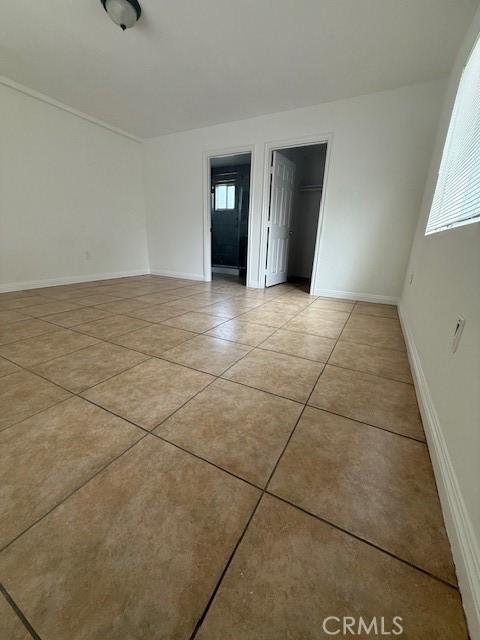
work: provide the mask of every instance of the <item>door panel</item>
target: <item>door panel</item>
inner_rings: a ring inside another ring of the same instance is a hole
[[[270,286],[287,281],[289,238],[295,182],[295,164],[279,151],[273,151],[271,194],[268,227],[267,252],[266,286]]]

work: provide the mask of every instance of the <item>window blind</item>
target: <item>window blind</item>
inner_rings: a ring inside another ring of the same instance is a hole
[[[431,209],[426,229],[426,235],[468,223],[480,221],[480,38],[476,44],[464,69],[459,85],[449,126]]]

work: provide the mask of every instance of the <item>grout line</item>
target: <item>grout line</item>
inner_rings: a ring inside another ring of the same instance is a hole
[[[370,347],[370,348],[374,349],[380,349],[388,351],[391,351],[405,355],[407,358],[407,353],[406,349],[397,349],[392,347],[380,346],[371,344],[366,342],[362,342],[346,338],[342,338],[341,342],[344,343]],[[404,337],[402,332],[400,331],[402,338]]]
[[[395,436],[407,439],[412,441],[423,445],[427,445],[426,440],[422,440],[413,436],[406,435],[401,433],[397,431],[393,431],[389,429],[365,422],[355,418],[320,407],[310,404],[307,405],[307,406],[316,410],[321,411],[340,417],[344,418],[370,428],[380,430]]]
[[[80,334],[80,332],[74,332],[78,335],[82,335],[85,337],[90,338],[96,341],[82,347],[77,348],[55,357],[47,360],[46,361],[36,362],[29,366],[36,366],[44,364],[56,359],[60,357],[67,356],[77,352],[85,349],[101,342],[101,340],[92,336],[85,334]],[[4,346],[8,346],[21,343],[31,339],[47,337],[49,334],[47,331],[47,333],[34,336],[30,338],[24,339],[5,345],[0,346],[0,350]],[[16,365],[26,369],[28,368],[28,365],[23,365],[17,362],[10,357],[0,354],[0,358],[1,357]]]
[[[24,535],[44,519],[55,510],[65,503],[66,501],[96,477],[107,469],[120,458],[148,436],[150,432],[145,432],[145,434],[112,459],[109,462],[99,469],[91,476],[84,481],[53,506],[41,516],[13,538],[0,549],[0,554],[4,552],[9,547],[17,540]]]
[[[294,426],[270,474],[264,489],[259,500],[256,505],[242,533],[238,540],[232,553],[229,558],[209,600],[202,614],[196,624],[190,640],[194,640],[205,619],[226,574],[234,557],[236,552],[242,541],[250,525],[262,499],[265,494],[272,495],[268,490],[269,485],[284,454],[303,416],[305,410],[319,380],[325,368],[325,364],[318,376]],[[353,312],[355,305],[352,308],[340,334],[335,342],[334,349],[345,327]],[[413,568],[417,568],[415,565],[409,565]],[[383,551],[380,547],[376,547],[378,550]],[[388,554],[395,558],[397,557],[392,554]],[[333,349],[327,361],[330,359]],[[425,573],[425,571],[419,568],[418,569]],[[348,530],[343,532],[349,534]],[[444,584],[451,586],[448,582]],[[357,539],[367,542],[359,538]],[[281,328],[280,326],[277,331]],[[291,505],[295,507],[296,505]]]
[[[246,533],[262,499],[265,492],[262,492],[259,497],[231,553],[214,588],[206,605],[202,613],[196,623],[189,640],[194,640],[203,623],[204,620],[207,615],[210,608],[213,603],[217,593],[238,549]]]
[[[115,346],[120,346],[135,352],[141,355],[145,355],[146,356],[145,360],[114,374],[90,387],[88,387],[77,394],[69,389],[53,381],[38,373],[33,369],[31,369],[25,366],[19,365],[13,361],[9,360],[11,362],[31,373],[38,376],[60,388],[72,394],[80,397],[85,400],[88,400],[83,396],[79,394],[84,393],[113,378],[126,372],[145,361],[154,358],[159,359],[181,366],[185,367],[197,372],[214,376],[217,378],[220,378],[250,388],[256,389],[256,387],[253,387],[247,384],[226,378],[223,377],[226,372],[234,366],[247,355],[257,348],[261,349],[261,345],[272,336],[276,333],[281,330],[284,325],[280,325],[282,326],[275,328],[272,334],[265,339],[260,345],[253,347],[250,345],[243,345],[242,343],[238,343],[234,341],[227,341],[236,344],[240,344],[246,347],[250,347],[248,352],[241,357],[241,358],[231,365],[226,368],[222,373],[218,375],[210,373],[200,369],[197,369],[188,365],[182,364],[168,359],[164,357],[165,353],[170,350],[170,348],[160,355],[156,355],[146,354],[145,352],[139,351],[130,347],[129,348],[112,341],[116,338],[144,329],[145,327],[138,329],[134,329],[118,335],[114,336],[109,336],[109,338],[101,339],[103,338],[95,338],[97,342],[87,346],[79,349],[73,352],[59,356],[47,361],[40,363],[41,365],[45,364],[50,363],[54,360],[64,357],[66,357],[77,351],[83,350],[101,343],[111,344]],[[385,431],[389,433],[410,439],[420,443],[425,444],[425,441],[407,435],[392,431],[383,427],[379,427],[375,425],[341,414],[319,407],[313,407],[333,414],[341,416],[367,426]],[[320,374],[322,374],[332,355],[336,345],[341,337],[341,333],[336,340],[331,352],[325,363],[323,363],[320,361],[311,361],[313,362],[317,362],[324,365]],[[270,391],[266,391],[260,389],[260,390],[280,398],[286,399],[295,402],[303,403],[301,401],[277,394]],[[207,330],[201,333],[195,333],[195,335],[188,339],[176,346],[183,344],[192,340],[200,335],[206,334],[211,329],[207,329]],[[354,304],[345,323],[343,328],[345,328],[348,321],[353,313],[355,306]],[[297,315],[303,311],[309,306],[315,302],[316,298],[311,301],[308,306],[303,308],[295,315]],[[22,422],[27,418],[21,420],[12,424],[4,428],[6,429],[11,427]],[[46,409],[43,409],[31,415],[36,415]],[[64,401],[60,401],[50,406],[54,406]],[[150,323],[154,326],[162,323]],[[76,332],[82,335],[88,335],[80,332]],[[106,408],[100,405],[96,405],[104,409]],[[356,371],[358,370],[347,369],[352,371]],[[117,416],[124,419],[126,419],[122,416]],[[285,324],[291,320],[286,320]],[[384,378],[383,376],[379,376],[377,377]],[[283,352],[275,352],[280,354]],[[252,324],[259,324],[257,323],[249,323]],[[301,357],[299,356],[291,356],[294,357]],[[301,358],[310,361],[309,359]],[[283,354],[286,355],[292,355],[290,354]],[[196,293],[191,295],[197,295]],[[313,333],[308,335],[314,335]],[[359,373],[365,373],[364,371]],[[12,373],[7,375],[13,375]],[[369,375],[375,375],[374,373]],[[265,325],[259,325],[262,326],[267,326]],[[219,339],[224,339],[222,338],[216,338]],[[274,351],[272,350],[266,350],[269,351]],[[179,315],[184,315],[183,313]],[[45,335],[44,333],[40,335]],[[93,335],[89,337],[94,337]],[[317,337],[322,337],[321,335]],[[335,339],[329,338],[331,340]],[[404,384],[409,384],[408,382]],[[308,406],[313,406],[312,404]],[[140,426],[139,424],[135,426]],[[260,307],[264,305],[262,304]],[[310,399],[311,393],[309,397]],[[91,402],[95,404],[97,403]]]
[[[190,640],[194,640],[205,619],[225,576],[236,553],[251,523],[261,501],[268,489],[270,482],[297,427],[303,415],[306,405],[304,405],[277,460],[269,476],[258,501],[253,510],[235,546],[233,551],[228,560],[205,608],[196,624]],[[317,381],[322,373],[320,371]],[[313,386],[311,394],[313,393]]]
[[[72,398],[74,396],[71,396],[57,401],[52,404],[37,411],[28,416],[21,419],[0,429],[0,434],[12,428],[21,424],[27,420],[36,416],[43,412],[48,410],[61,404]],[[58,386],[54,382],[53,385]],[[63,390],[63,387],[59,387]]]
[[[459,586],[451,583],[447,580],[438,576],[423,568],[399,556],[385,548],[380,546],[373,542],[345,528],[326,518],[319,515],[268,490],[264,491],[269,496],[273,497],[315,519],[326,524],[347,535],[348,535],[365,544],[418,571],[454,590],[459,592]]]
[[[21,610],[15,602],[5,587],[1,582],[0,584],[0,593],[2,593],[5,599],[16,615],[34,640],[42,640]]]
[[[238,475],[233,472],[194,452],[152,431],[149,434],[172,446],[190,455],[195,458],[204,462],[215,468],[240,481],[241,481],[262,492],[264,491],[264,487],[260,486],[249,480],[243,477]],[[159,426],[169,419],[172,416],[168,416]]]
[[[339,368],[344,370],[367,375],[398,383],[413,386],[413,382],[411,383],[404,380],[399,380],[398,378],[394,378],[384,375],[382,375],[368,371],[357,369],[353,369],[350,367],[343,366],[336,363],[327,362],[324,364],[328,364],[331,367]],[[331,354],[330,354],[327,360],[330,360]]]
[[[449,583],[440,578],[439,578],[419,567],[404,560],[366,540],[365,540],[354,534],[330,522],[291,503],[268,491],[268,487],[279,464],[294,434],[307,406],[311,406],[308,403],[321,376],[324,370],[326,365],[329,361],[334,349],[341,337],[348,321],[350,318],[356,305],[356,302],[351,310],[347,319],[344,324],[339,336],[336,340],[331,352],[317,378],[307,399],[304,403],[300,403],[297,401],[290,398],[286,398],[283,396],[262,390],[265,393],[289,400],[303,405],[301,412],[288,438],[286,443],[275,464],[269,476],[264,488],[259,487],[253,483],[248,481],[204,458],[159,435],[152,432],[186,405],[192,401],[195,397],[201,393],[217,380],[220,379],[227,380],[234,384],[239,384],[248,388],[256,388],[223,377],[224,374],[244,358],[250,353],[257,348],[261,349],[261,345],[273,335],[279,331],[291,320],[307,309],[317,298],[316,296],[307,306],[300,309],[291,317],[286,320],[280,327],[278,327],[266,338],[260,344],[253,347],[250,345],[244,345],[235,341],[227,341],[247,347],[250,347],[248,351],[238,360],[234,364],[227,367],[223,373],[219,375],[210,374],[201,370],[194,369],[186,365],[182,365],[179,363],[174,363],[180,366],[182,366],[212,376],[212,380],[208,384],[187,400],[173,412],[150,430],[146,429],[140,425],[139,425],[124,417],[114,413],[114,412],[76,393],[71,394],[75,397],[79,397],[83,400],[89,402],[95,406],[97,406],[111,414],[120,418],[144,432],[144,435],[104,466],[68,495],[41,517],[7,544],[1,551],[9,546],[16,540],[43,519],[48,516],[51,512],[70,498],[70,497],[98,475],[107,469],[112,464],[149,435],[156,437],[165,442],[190,455],[207,463],[221,471],[222,471],[244,482],[261,491],[261,494],[247,521],[245,526],[230,555],[224,567],[221,575],[215,587],[203,612],[196,624],[191,636],[191,640],[195,637],[202,624],[217,593],[234,557],[236,552],[244,537],[263,497],[266,494],[273,496],[285,502],[294,508],[296,508],[313,517],[324,522],[365,543],[370,545],[380,551],[385,553],[398,560],[436,579],[454,589],[458,589]],[[118,345],[110,340],[113,338],[118,337],[127,333],[131,333],[141,329],[136,329],[117,336],[110,336],[110,339],[97,338],[98,342],[70,353],[63,356],[58,356],[52,360],[66,356],[94,345],[102,343],[113,344],[117,346],[124,346],[122,345]],[[238,315],[233,318],[226,318],[224,322],[220,323],[219,326],[233,319],[236,319],[255,309],[260,309],[263,305],[273,301],[277,298],[275,297],[267,299],[261,304]],[[347,418],[368,426],[386,431],[394,435],[411,439],[426,445],[426,443],[419,441],[414,438],[393,432],[383,428],[356,420],[345,416]],[[143,363],[141,362],[135,364],[119,373],[112,376],[81,392],[81,394],[123,373]],[[130,350],[146,356],[144,362],[148,361],[148,359],[156,358],[169,361],[161,356],[151,356],[142,352],[137,351],[134,349],[130,349]],[[201,333],[197,334],[180,344],[184,344],[192,340],[200,335],[203,335],[212,330],[212,328]],[[202,308],[190,310],[182,311],[179,316],[192,312],[202,313]],[[17,363],[14,363],[22,369],[29,371],[30,370]],[[224,299],[225,301],[236,297],[233,295]],[[71,398],[67,398],[51,406],[64,402]],[[162,322],[158,323],[147,323],[154,326],[162,323]],[[75,331],[75,327],[71,327],[66,330]],[[50,408],[49,406],[47,409],[43,409],[35,414],[40,413]],[[56,384],[46,378],[43,378],[52,384]],[[281,297],[286,294],[281,294],[276,297]],[[335,413],[327,410],[323,410],[329,413]],[[192,295],[198,295],[198,291],[197,293],[192,293]],[[69,389],[64,389],[69,392],[72,393]],[[63,389],[64,388],[57,384],[57,386]],[[55,327],[59,326],[51,323]],[[36,375],[40,375],[33,371],[32,371]],[[303,358],[306,360],[310,361],[310,359]],[[191,285],[182,285],[186,287]],[[166,327],[171,325],[162,325]],[[301,356],[292,356],[296,358]],[[129,315],[127,314],[118,314],[121,315]],[[259,323],[251,323],[255,325]],[[303,332],[295,332],[299,334]],[[279,354],[283,352],[275,352]],[[288,356],[292,354],[284,354]],[[338,416],[342,414],[334,414]],[[386,378],[383,376],[377,376],[380,377]],[[8,428],[15,425],[10,425]],[[33,637],[38,638],[38,635]],[[83,308],[90,308],[84,306]],[[77,333],[83,333],[78,331],[77,331]],[[320,361],[319,364],[323,364]],[[33,416],[29,416],[27,419]],[[20,424],[18,422],[14,424]]]

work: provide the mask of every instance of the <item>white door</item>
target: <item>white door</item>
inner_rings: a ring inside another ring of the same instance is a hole
[[[269,217],[267,225],[267,236],[266,287],[285,282],[287,278],[290,231],[295,181],[295,164],[279,151],[273,151],[273,158]]]

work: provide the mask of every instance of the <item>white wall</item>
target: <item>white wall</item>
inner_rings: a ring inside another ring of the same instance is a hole
[[[326,292],[365,294],[382,299],[396,298],[400,294],[424,184],[445,83],[437,81],[320,105],[161,137],[145,144],[145,165],[147,220],[151,266],[157,272],[183,274],[203,279],[203,153],[254,144],[250,249],[251,264],[249,285],[256,286],[259,280],[260,222],[262,208],[265,143],[333,133],[331,163],[325,195],[325,217],[316,280],[316,290]]]
[[[431,204],[453,102],[463,66],[480,30],[480,10],[465,40],[450,78],[443,112],[425,191],[401,301],[401,312],[411,340],[413,360],[419,374],[419,392],[423,405],[424,420],[448,526],[472,638],[480,639],[480,341],[480,224],[474,224],[424,237],[424,232]],[[453,354],[450,349],[450,342],[458,313],[466,318],[465,329],[457,352]],[[413,271],[414,279],[410,286],[410,275]]]
[[[87,279],[97,274],[113,274],[148,270],[148,263],[141,163],[141,144],[4,85],[0,85],[0,288],[4,290],[28,287],[37,282],[55,280]]]

